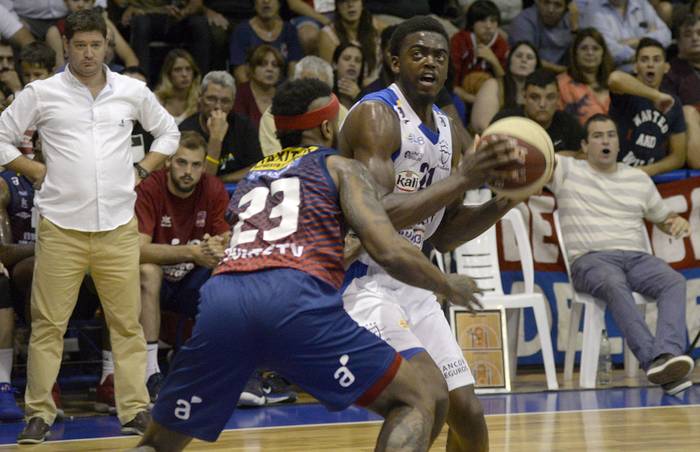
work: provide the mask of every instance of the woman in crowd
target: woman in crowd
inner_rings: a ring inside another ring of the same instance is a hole
[[[525,41],[521,41],[514,44],[508,55],[505,75],[502,79],[492,78],[485,81],[478,92],[476,96],[471,114],[470,127],[474,133],[481,133],[488,126],[495,115],[500,109],[514,107],[523,103],[524,79],[542,65],[537,51],[531,43]]]
[[[560,108],[574,116],[583,124],[593,115],[598,113],[607,114],[610,103],[610,97],[607,82],[608,76],[614,68],[612,58],[608,50],[602,35],[595,28],[587,28],[579,31],[576,36],[570,49],[570,62],[567,72],[558,75],[557,79],[560,93]]]
[[[370,12],[364,8],[362,0],[336,0],[336,12],[333,24],[327,26],[322,29],[319,36],[319,56],[329,62],[333,62],[334,53],[338,45],[351,43],[360,48],[365,58],[363,80],[366,86],[378,77],[381,67],[380,30],[379,24],[373,18]]]
[[[250,72],[245,60],[249,50],[263,44],[267,44],[279,50],[284,59],[287,66],[285,73],[292,73],[294,63],[303,57],[302,51],[297,32],[294,26],[282,19],[280,15],[280,5],[279,0],[254,0],[255,16],[249,20],[239,24],[234,31],[230,39],[230,62],[237,85],[250,81]]]
[[[167,54],[161,70],[159,83],[155,91],[156,96],[164,107],[174,118],[178,125],[186,118],[197,112],[197,107],[201,78],[201,74],[190,53],[183,49],[174,49]]]
[[[237,113],[248,117],[258,130],[262,114],[271,104],[278,83],[279,83],[284,60],[280,52],[270,45],[262,44],[252,51],[247,63],[249,67],[250,75],[249,82],[240,84],[237,91],[233,110]]]
[[[333,55],[332,62],[335,72],[335,82],[334,91],[342,105],[350,109],[360,94],[363,84],[364,70],[365,66],[363,52],[359,46],[349,43],[344,43],[335,48]]]

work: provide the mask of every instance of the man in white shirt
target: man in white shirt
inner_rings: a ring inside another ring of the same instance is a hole
[[[146,346],[139,320],[139,238],[134,210],[136,185],[178,148],[179,133],[172,117],[162,108],[153,94],[143,83],[111,72],[103,63],[106,49],[106,25],[100,13],[91,10],[77,12],[67,18],[64,44],[70,62],[65,72],[28,85],[0,117],[0,165],[28,176],[39,188],[35,201],[41,217],[37,232],[35,275],[32,286],[32,334],[30,339],[25,400],[27,425],[18,438],[19,443],[40,443],[47,437],[57,412],[50,393],[60,365],[64,332],[84,274],[89,272],[95,282],[109,328],[115,364],[115,382],[117,410],[123,433],[142,433],[149,418],[147,411],[149,399],[145,384]],[[149,153],[139,164],[132,166],[130,140],[133,121],[137,121],[156,138]],[[25,130],[35,125],[43,144],[46,165],[26,158],[16,149]]]
[[[693,371],[694,361],[684,354],[685,334],[686,280],[665,262],[647,252],[642,234],[646,234],[645,218],[676,239],[688,236],[689,223],[666,206],[650,177],[641,170],[617,162],[619,143],[616,125],[607,115],[595,114],[585,124],[586,137],[581,141],[581,148],[586,155],[586,160],[557,156],[557,165],[549,187],[556,197],[561,220],[562,232],[571,266],[572,282],[576,290],[589,294],[604,301],[651,383],[660,384],[669,395],[677,394],[693,385],[687,376]],[[658,306],[656,337],[651,334],[632,296],[633,291],[655,298]]]

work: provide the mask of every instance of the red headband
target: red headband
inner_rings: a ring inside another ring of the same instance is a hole
[[[328,104],[320,108],[297,115],[274,115],[275,126],[279,130],[305,130],[314,128],[322,124],[326,120],[332,120],[337,116],[339,109],[339,102],[335,94],[331,94],[331,99]]]

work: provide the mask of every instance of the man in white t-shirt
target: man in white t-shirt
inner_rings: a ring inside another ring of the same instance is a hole
[[[693,385],[688,376],[693,371],[694,361],[684,353],[685,331],[686,280],[664,261],[646,252],[643,236],[646,232],[644,219],[653,223],[663,231],[677,239],[688,236],[689,223],[666,206],[650,177],[642,171],[617,162],[619,143],[616,125],[607,115],[596,114],[587,121],[581,147],[586,156],[585,161],[558,155],[556,168],[549,187],[556,197],[561,221],[563,238],[566,242],[574,288],[604,301],[651,383],[660,384],[669,395],[677,394]],[[659,304],[656,337],[651,334],[632,296],[633,291],[652,297]]]

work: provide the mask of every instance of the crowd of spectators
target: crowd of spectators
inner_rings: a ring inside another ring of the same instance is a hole
[[[141,320],[148,344],[147,378],[158,373],[157,348],[160,306],[183,310],[190,317],[197,309],[180,300],[212,268],[211,257],[202,247],[224,232],[220,221],[223,183],[237,183],[260,158],[280,150],[270,107],[277,85],[289,78],[316,78],[331,86],[341,102],[340,122],[361,96],[386,87],[395,80],[388,43],[396,23],[419,13],[437,16],[451,35],[451,73],[437,103],[459,126],[472,134],[480,133],[495,120],[508,116],[524,116],[537,122],[550,134],[556,151],[579,157],[585,121],[599,113],[611,116],[620,131],[620,160],[653,175],[681,168],[700,168],[700,0],[687,4],[654,0],[454,0],[447,1],[411,0],[0,0],[0,101],[4,110],[26,85],[65,70],[71,62],[67,55],[66,16],[77,11],[94,10],[105,19],[108,50],[104,59],[110,70],[145,82],[183,134],[176,156],[137,191],[136,211],[141,237],[141,296],[144,313]],[[0,181],[0,258],[10,282],[0,279],[0,297],[8,297],[0,306],[0,420],[21,416],[21,410],[11,406],[12,332],[16,316],[28,322],[28,305],[36,221],[32,222],[33,188],[25,177],[5,170]],[[131,137],[132,160],[139,162],[148,154],[155,137],[136,120]],[[41,141],[32,127],[17,146],[23,155],[41,159]],[[100,385],[112,384],[113,363],[108,350]],[[195,215],[191,209],[209,191],[217,201]],[[103,389],[97,397],[113,410],[114,393]],[[180,236],[162,232],[174,225],[188,230]],[[196,224],[181,225],[185,209]],[[85,293],[95,295],[89,278],[85,278]],[[158,381],[149,387],[153,399]]]

